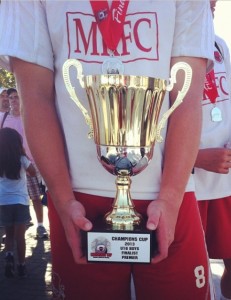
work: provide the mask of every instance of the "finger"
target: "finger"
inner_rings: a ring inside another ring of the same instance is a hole
[[[151,259],[151,264],[155,264],[160,262],[167,258],[168,254],[169,253],[163,254],[165,253],[159,253]]]
[[[88,263],[86,257],[87,256],[81,256],[83,257],[78,257],[75,259],[74,257],[75,262],[78,264],[87,264]]]
[[[152,230],[156,230],[158,226],[160,218],[160,214],[158,209],[155,209],[155,206],[151,207],[150,206],[147,212],[148,216],[148,217],[146,225],[147,229]]]
[[[83,253],[82,240],[82,236],[81,231],[87,231],[91,229],[92,227],[92,223],[86,218],[82,216],[78,216],[73,220],[72,221],[72,225],[68,227],[69,229],[66,233],[67,240],[70,247],[72,251],[73,257],[76,263],[81,264],[87,263],[86,259],[84,251]]]
[[[76,226],[82,230],[87,231],[91,230],[93,226],[91,222],[86,218],[82,216],[78,217],[74,220]]]
[[[231,168],[231,163],[230,165],[229,163],[230,166],[228,166],[228,164],[227,162],[226,167],[222,168],[221,167],[218,171],[219,174],[228,174],[229,172],[229,168]]]
[[[167,258],[169,249],[169,247],[171,244],[173,240],[173,236],[167,224],[160,219],[160,221],[158,225],[158,229],[156,231],[156,235],[158,246],[158,250],[157,254],[153,257],[152,262],[152,263],[156,263],[159,262],[164,259]]]
[[[87,262],[85,254],[82,247],[82,237],[80,231],[81,230],[77,230],[74,234],[73,238],[68,237],[68,242],[72,251],[73,257],[75,262],[79,264],[86,264]]]
[[[154,218],[148,218],[146,226],[147,228],[148,229],[152,231],[156,230],[157,226],[157,223]]]
[[[163,240],[160,236],[160,234],[157,234],[158,250],[157,252],[152,259],[151,262],[152,263],[154,264],[159,262],[166,258],[167,258],[168,254],[168,246],[169,248],[168,239],[165,237]]]

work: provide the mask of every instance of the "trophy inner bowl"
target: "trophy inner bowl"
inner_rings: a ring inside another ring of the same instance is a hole
[[[160,111],[166,90],[166,85],[165,80],[140,76],[116,75],[93,75],[85,77],[85,88],[87,93],[92,119],[95,144],[100,145],[131,147],[151,147],[155,140],[157,124]]]
[[[141,172],[148,164],[153,154],[153,149],[155,142],[157,126],[160,111],[166,90],[166,81],[162,79],[140,76],[113,74],[107,75],[90,75],[84,77],[85,87],[87,93],[91,114],[93,127],[94,139],[97,149],[97,154],[99,159],[102,164],[110,173],[118,175],[135,175]]]
[[[136,175],[145,169],[148,165],[153,155],[153,147],[118,147],[108,146],[96,145],[97,149],[97,155],[100,162],[107,171],[114,175],[128,176],[132,176]]]

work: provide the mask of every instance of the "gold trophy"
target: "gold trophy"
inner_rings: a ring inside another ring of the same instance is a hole
[[[100,227],[94,226],[93,230],[87,233],[87,260],[91,262],[117,262],[150,263],[156,236],[145,228],[145,223],[142,216],[136,212],[130,193],[131,177],[140,173],[147,167],[153,155],[155,141],[162,142],[160,133],[170,115],[181,103],[191,84],[192,72],[191,68],[188,64],[181,62],[175,64],[172,68],[169,83],[163,79],[140,76],[113,74],[92,75],[84,76],[81,63],[74,59],[68,59],[63,66],[63,78],[70,97],[76,104],[83,114],[86,122],[90,126],[89,138],[93,138],[96,145],[97,156],[101,164],[107,171],[116,176],[116,194],[111,211],[107,213]],[[182,90],[178,92],[177,98],[171,108],[165,112],[158,124],[158,119],[166,91],[171,91],[176,81],[176,75],[179,70],[183,70],[185,74],[184,84]],[[90,109],[91,116],[79,100],[70,79],[70,67],[75,67],[77,71],[77,78],[81,86],[86,91]]]

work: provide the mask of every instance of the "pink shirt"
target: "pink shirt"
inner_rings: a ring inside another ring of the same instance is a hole
[[[22,137],[23,139],[23,145],[27,155],[32,162],[34,162],[34,161],[31,154],[26,138],[22,121],[21,116],[14,116],[10,114],[8,114],[4,122],[3,127],[3,128],[7,127],[15,129]],[[4,114],[1,114],[0,117],[0,124],[1,124]]]

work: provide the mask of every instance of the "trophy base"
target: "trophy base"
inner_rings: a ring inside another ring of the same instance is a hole
[[[129,263],[150,263],[152,258],[158,250],[156,238],[155,231],[147,230],[145,226],[145,222],[138,226],[134,226],[134,229],[130,230],[116,230],[112,228],[112,225],[105,224],[104,220],[101,220],[94,223],[94,226],[92,230],[87,232],[82,232],[82,238],[83,250],[86,254],[87,260],[89,262],[99,262],[106,263],[104,262]]]

